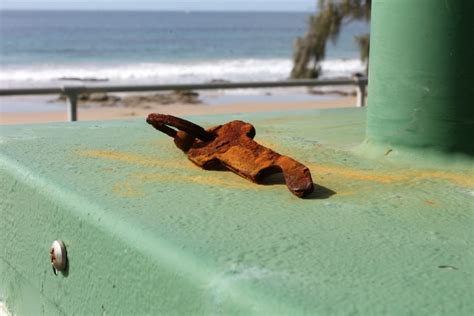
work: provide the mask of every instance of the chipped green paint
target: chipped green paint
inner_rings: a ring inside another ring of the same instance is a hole
[[[474,133],[474,42],[473,38],[474,22],[472,15],[474,11],[474,0],[458,0],[454,1],[442,0],[373,0],[371,31],[371,51],[369,85],[368,142],[379,144],[382,152],[391,146],[440,150],[448,152],[458,152],[474,155],[474,143],[471,138]]]
[[[365,137],[365,109],[340,109],[257,114],[194,117],[190,119],[206,127],[238,118],[250,122],[257,128],[256,140],[309,165],[318,188],[307,201],[294,197],[278,179],[265,186],[253,184],[229,172],[205,171],[190,163],[168,137],[153,130],[143,121],[100,122],[2,127],[0,142],[0,245],[0,296],[16,314],[231,314],[441,314],[469,315],[474,308],[472,281],[474,276],[473,231],[473,164],[471,159],[460,160],[451,165],[434,163],[429,167],[393,163],[393,157],[402,154],[397,149],[377,159],[366,159],[355,149]],[[69,252],[70,268],[67,276],[54,276],[49,265],[48,248],[56,238],[64,240]]]

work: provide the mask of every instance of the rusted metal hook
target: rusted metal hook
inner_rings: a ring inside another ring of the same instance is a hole
[[[254,141],[255,129],[251,124],[240,121],[234,121],[205,130],[201,127],[191,122],[173,116],[160,114],[150,114],[146,121],[157,129],[174,138],[175,145],[184,151],[192,162],[204,169],[215,169],[223,166],[237,174],[253,182],[262,183],[263,178],[273,173],[282,172],[288,189],[298,197],[302,197],[312,192],[314,187],[309,169],[305,166],[292,158],[280,154]],[[176,127],[179,131],[174,130],[168,126]]]
[[[203,141],[209,141],[215,139],[214,135],[208,132],[200,126],[191,122],[171,115],[159,114],[152,113],[147,117],[147,122],[157,129],[170,136],[171,137],[175,137],[177,132],[167,126],[171,126],[174,127],[189,134],[190,135]]]
[[[147,122],[155,128],[173,138],[176,146],[186,152],[192,145],[195,139],[198,139],[204,141],[210,141],[214,139],[214,135],[208,132],[200,126],[189,121],[170,115],[152,113],[147,117]],[[178,131],[171,128],[169,126],[175,127]]]

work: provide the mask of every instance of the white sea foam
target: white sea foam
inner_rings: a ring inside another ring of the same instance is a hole
[[[362,72],[365,70],[365,64],[358,59],[343,59],[345,60],[337,59],[327,60],[321,62],[322,72],[322,78],[350,77],[355,73]]]
[[[69,82],[59,79],[63,78],[96,79],[107,79],[109,83],[152,84],[206,82],[213,80],[246,81],[264,81],[287,79],[293,63],[288,59],[238,59],[234,60],[228,60],[170,63],[142,63],[120,64],[53,64],[11,66],[3,66],[0,75],[0,86],[4,87],[66,84]],[[362,71],[364,67],[360,61],[355,59],[341,60],[327,60],[322,62],[323,78],[329,78],[350,76],[352,73]]]

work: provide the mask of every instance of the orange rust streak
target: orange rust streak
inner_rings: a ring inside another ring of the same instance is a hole
[[[143,192],[138,189],[138,186],[131,183],[129,181],[125,180],[126,181],[120,181],[114,184],[113,188],[113,192],[120,196],[127,197],[140,197],[144,195]]]
[[[122,162],[133,165],[139,165],[149,167],[160,167],[180,169],[184,168],[186,164],[179,162],[163,161],[156,157],[150,157],[133,154],[125,152],[116,151],[98,150],[83,150],[77,152],[79,155],[92,158],[99,158]]]
[[[427,180],[431,179],[448,181],[460,186],[467,187],[474,187],[474,174],[464,174],[442,171],[418,170],[400,170],[385,172],[368,170],[368,171],[352,169],[351,168],[327,165],[310,164],[309,168],[317,174],[327,174],[360,181],[370,181],[385,184],[413,181],[414,180]],[[396,175],[392,173],[396,171]]]
[[[414,180],[427,180],[431,179],[447,181],[463,187],[474,188],[474,176],[472,172],[463,174],[445,171],[415,170],[382,171],[364,170],[359,170],[340,166],[324,164],[307,164],[313,174],[317,176],[324,174],[336,177],[360,181],[367,181],[385,184],[413,181]],[[160,168],[186,169],[195,166],[191,163],[182,161],[175,162],[161,160],[156,157],[150,157],[117,151],[103,150],[84,150],[76,152],[83,157],[106,159],[133,165]],[[211,181],[208,176],[205,181]]]
[[[474,187],[474,174],[472,173],[460,174],[448,172],[440,171],[415,171],[411,172],[411,176],[416,177],[423,179],[432,179],[445,180],[456,184],[462,186],[470,188]]]
[[[384,173],[378,173],[373,171],[369,171],[357,170],[344,167],[326,165],[310,164],[309,168],[317,174],[327,174],[350,179],[362,181],[369,181],[386,184],[406,180],[406,176],[400,176],[392,175]]]
[[[155,173],[148,174],[146,173],[137,173],[131,175],[131,178],[141,181],[146,181],[150,182],[159,181],[173,182],[184,183],[182,182],[196,183],[202,185],[220,187],[226,187],[240,189],[247,189],[264,188],[266,187],[261,185],[255,186],[255,184],[250,183],[238,177],[224,177],[214,175],[204,176],[198,176],[176,175],[177,174],[170,175]]]

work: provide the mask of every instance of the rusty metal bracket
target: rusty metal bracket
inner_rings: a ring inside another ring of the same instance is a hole
[[[244,178],[256,183],[262,183],[264,178],[272,174],[282,172],[288,189],[298,197],[303,197],[312,192],[314,187],[310,171],[306,166],[291,158],[280,154],[260,144],[253,140],[256,133],[255,129],[251,124],[238,120],[204,130],[205,129],[189,121],[169,115],[151,113],[147,118],[147,122],[157,129],[173,138],[176,145],[187,154],[188,158],[199,167],[209,170],[225,167]]]

